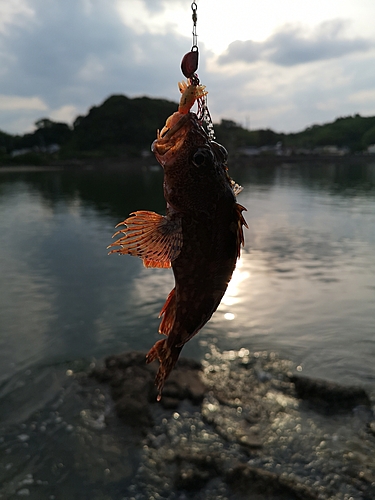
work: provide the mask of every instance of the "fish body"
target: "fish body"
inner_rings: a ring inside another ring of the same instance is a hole
[[[126,225],[126,229],[122,229],[116,233],[122,235],[112,246],[120,246],[112,252],[136,255],[142,258],[146,267],[172,267],[176,285],[170,293],[160,314],[162,318],[158,331],[167,337],[157,342],[147,354],[148,363],[156,359],[161,363],[155,380],[160,394],[166,379],[176,363],[182,348],[207,322],[217,308],[226,290],[240,253],[240,246],[244,243],[243,227],[246,223],[242,215],[244,208],[236,202],[234,183],[229,177],[227,169],[227,153],[224,147],[209,138],[196,114],[192,112],[182,114],[178,112],[170,117],[152,145],[152,150],[164,170],[164,196],[167,203],[166,216],[144,211],[134,213],[119,225]]]

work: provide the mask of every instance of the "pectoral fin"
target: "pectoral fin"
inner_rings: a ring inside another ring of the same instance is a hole
[[[116,226],[117,227],[123,225],[127,227],[116,232],[113,236],[123,235],[107,248],[120,247],[110,251],[110,253],[128,254],[142,258],[145,267],[166,268],[171,267],[171,262],[177,258],[180,252],[182,245],[182,236],[181,219],[177,218],[171,219],[153,212],[145,211],[138,211],[131,214],[131,216]]]

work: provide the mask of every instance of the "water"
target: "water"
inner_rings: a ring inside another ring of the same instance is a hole
[[[162,173],[157,169],[143,169],[139,172],[125,173],[115,169],[102,170],[88,169],[0,170],[0,422],[2,434],[0,445],[0,483],[0,498],[30,496],[37,484],[44,490],[33,498],[51,498],[56,493],[50,485],[58,482],[63,492],[59,498],[87,498],[73,493],[80,483],[110,486],[106,471],[122,464],[124,482],[134,471],[121,450],[121,438],[115,428],[100,437],[95,433],[102,420],[87,416],[87,401],[71,381],[71,372],[88,369],[91,361],[125,350],[148,350],[157,339],[158,314],[173,284],[172,271],[143,269],[141,260],[127,256],[107,255],[106,247],[111,241],[114,226],[132,211],[142,209],[163,212]],[[307,375],[362,386],[373,396],[375,389],[375,162],[360,163],[352,164],[289,164],[242,169],[231,173],[244,187],[238,201],[249,209],[245,214],[249,227],[245,234],[246,244],[227,293],[214,317],[184,349],[184,355],[202,359],[213,341],[220,350],[235,350],[244,347],[252,351],[276,351],[281,358],[290,360],[294,369]],[[71,432],[81,428],[81,446]],[[72,448],[75,454],[75,471],[70,467]],[[135,453],[128,444],[127,454]]]

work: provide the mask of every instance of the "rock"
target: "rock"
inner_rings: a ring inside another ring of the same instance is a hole
[[[207,424],[211,425],[220,436],[228,442],[237,443],[249,449],[260,449],[263,445],[261,437],[258,434],[258,429],[254,429],[254,426],[246,420],[245,415],[239,414],[236,408],[221,404],[211,396],[211,398],[205,402],[202,408],[202,417]]]
[[[241,464],[236,467],[227,473],[226,477],[226,481],[234,491],[238,491],[244,494],[248,494],[249,492],[263,494],[267,498],[276,500],[318,500],[318,495],[308,487],[291,479],[279,475],[275,473],[271,472],[245,464]]]
[[[368,429],[375,437],[375,421],[372,421],[368,423]]]
[[[158,363],[145,364],[145,353],[132,352],[106,358],[103,368],[94,368],[91,375],[109,387],[118,417],[133,428],[132,437],[139,441],[142,450],[141,463],[126,497],[150,498],[157,493],[166,498],[230,498],[262,500],[322,500],[342,497],[375,498],[375,483],[367,448],[371,449],[375,427],[372,414],[360,410],[371,405],[369,398],[363,388],[349,387],[296,375],[291,377],[288,363],[265,353],[250,359],[249,354],[236,361],[234,352],[229,355],[216,354],[202,364],[181,358],[166,383],[159,404],[154,383]],[[352,427],[357,430],[349,449],[344,438]],[[352,448],[354,443],[362,460],[357,468]],[[337,424],[339,431],[334,435],[324,429],[332,430]],[[366,432],[359,433],[358,426],[367,425]],[[362,445],[358,440],[367,436],[369,441]],[[339,414],[361,406],[351,414]],[[299,400],[307,401],[308,409]]]
[[[307,401],[317,410],[323,411],[328,414],[331,414],[344,411],[349,411],[358,406],[362,405],[368,407],[371,405],[369,397],[363,388],[355,386],[346,386],[331,382],[318,379],[312,379],[304,376],[294,375],[289,378],[295,386],[296,393],[299,398]]]
[[[262,448],[263,444],[261,439],[256,435],[252,433],[242,434],[238,439],[238,442],[242,445],[252,449]]]
[[[191,400],[193,404],[199,404],[202,402],[204,395],[207,390],[200,377],[201,366],[196,364],[194,361],[190,366],[187,362],[189,360],[183,360],[182,364],[177,366],[172,372],[166,382],[162,395],[162,405],[164,398],[173,398],[178,400],[187,399]]]
[[[164,409],[177,409],[180,403],[180,399],[175,397],[172,397],[164,396],[164,394],[160,402]]]
[[[154,375],[154,370],[147,365],[145,361],[145,354],[138,352],[130,352],[122,355],[114,355],[106,358],[104,367],[95,367],[90,375],[101,382],[108,383],[111,389],[111,394],[115,404],[115,409],[117,414],[125,423],[142,431],[154,424],[149,406],[149,401],[156,396],[156,392],[153,381]]]
[[[178,470],[175,481],[175,488],[190,491],[196,491],[202,489],[208,480],[211,479],[211,471],[203,469],[192,464],[183,464]]]
[[[186,450],[183,452],[177,453],[175,457],[177,468],[175,479],[175,487],[177,490],[181,489],[189,491],[197,491],[203,488],[208,481],[215,477],[222,474],[221,462],[219,457],[208,454],[199,454]]]
[[[157,392],[154,382],[157,369],[157,363],[146,364],[145,353],[135,351],[111,356],[106,359],[103,367],[95,367],[90,375],[101,382],[109,384],[117,415],[127,424],[144,431],[153,424],[151,405],[157,402]],[[177,409],[181,400],[188,399],[196,406],[202,402],[206,389],[200,377],[201,365],[195,361],[181,358],[166,383],[162,395],[161,404],[164,409]]]
[[[116,402],[115,409],[118,417],[122,419],[126,424],[142,429],[147,428],[152,426],[153,420],[149,409],[147,405],[147,401],[141,399],[136,399],[130,396],[125,395]]]

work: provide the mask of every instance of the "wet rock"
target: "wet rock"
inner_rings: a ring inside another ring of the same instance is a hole
[[[212,474],[211,470],[208,470],[197,466],[197,465],[189,463],[185,463],[179,466],[176,476],[175,483],[175,488],[179,490],[196,491],[202,489],[209,479],[210,480],[212,478]]]
[[[177,489],[181,489],[189,491],[193,491],[200,490],[211,477],[210,471],[198,469],[200,468],[188,464],[184,467],[181,467],[178,472],[175,482],[175,486]]]
[[[183,452],[181,451],[175,455],[174,459],[177,465],[177,470],[175,478],[175,485],[176,489],[181,489],[189,491],[197,491],[202,489],[208,481],[222,474],[222,466],[220,457],[210,454],[200,454],[186,450]]]
[[[141,430],[145,430],[153,425],[152,405],[157,402],[157,393],[154,382],[157,369],[157,363],[146,364],[145,353],[135,351],[111,356],[106,358],[104,366],[94,368],[91,375],[99,381],[108,384],[111,389],[111,395],[115,403],[115,409],[117,414],[125,423]],[[176,409],[182,400],[187,399],[196,405],[202,402],[206,389],[200,377],[202,369],[200,364],[193,360],[181,358],[178,364],[165,384],[161,405],[166,409]]]
[[[356,407],[369,407],[370,401],[364,390],[300,376],[290,377],[290,367],[285,360],[279,360],[274,354],[256,353],[252,357],[248,350],[221,354],[213,348],[209,360],[198,363],[182,358],[173,371],[163,390],[161,402],[157,404],[154,380],[158,363],[146,364],[144,353],[133,352],[107,358],[103,367],[94,369],[92,375],[110,389],[117,415],[144,436],[140,442],[141,464],[136,473],[129,497],[150,498],[157,492],[164,498],[230,498],[262,500],[337,500],[343,498],[375,498],[375,484],[372,466],[367,456],[366,445],[371,448],[375,426],[372,413],[347,412]],[[351,433],[353,444],[346,439],[351,428],[355,429],[355,436]],[[368,439],[369,443],[362,444],[361,439]],[[358,456],[362,465],[355,465]],[[303,399],[308,404],[299,404]]]
[[[228,442],[234,442],[253,450],[258,449],[262,447],[262,440],[259,434],[259,429],[249,423],[241,407],[233,407],[224,405],[212,396],[205,401],[202,407],[202,416],[205,422],[213,427],[218,434]]]
[[[152,426],[153,422],[152,416],[150,411],[147,405],[147,400],[144,398],[134,399],[129,395],[125,395],[118,400],[117,401],[115,407],[118,417],[122,419],[125,423],[134,427],[141,429]]]
[[[262,440],[255,434],[251,432],[250,433],[246,433],[241,435],[238,440],[240,444],[247,447],[251,449],[258,449],[262,447]]]
[[[241,464],[229,472],[226,476],[226,480],[233,490],[238,491],[244,494],[249,492],[256,493],[260,493],[270,499],[285,500],[317,500],[319,497],[315,492],[306,486],[290,478],[284,477],[272,472],[266,471],[259,468],[253,467],[246,464]]]
[[[298,397],[306,401],[318,411],[323,411],[328,414],[333,414],[339,412],[349,411],[358,406],[363,406],[370,407],[370,399],[366,392],[363,388],[355,386],[345,386],[333,382],[317,379],[312,379],[304,376],[294,375],[289,378],[295,386],[295,390]]]
[[[195,362],[189,364],[189,360],[183,359],[183,363],[177,366],[168,379],[163,390],[162,403],[163,404],[163,400],[167,398],[172,398],[176,400],[180,400],[187,399],[191,400],[193,404],[200,404],[202,401],[205,393],[207,389],[200,378],[201,366],[196,364]]]
[[[137,352],[131,352],[116,356],[111,356],[106,359],[104,367],[95,367],[91,374],[91,376],[102,382],[108,383],[111,389],[111,394],[115,404],[115,409],[117,414],[125,423],[141,430],[150,427],[153,423],[151,412],[149,406],[149,402],[156,394],[153,381],[154,377],[154,372],[145,362],[145,354]]]
[[[369,432],[375,436],[375,421],[372,421],[368,423],[368,428]]]
[[[180,403],[180,399],[175,397],[172,397],[164,396],[164,394],[160,403],[163,408],[168,410],[177,409]]]

